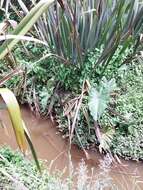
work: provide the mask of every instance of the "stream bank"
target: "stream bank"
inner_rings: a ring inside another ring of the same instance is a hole
[[[69,158],[68,153],[68,144],[66,140],[61,138],[61,135],[58,135],[58,131],[56,129],[55,125],[49,120],[37,119],[26,106],[22,106],[21,109],[23,118],[29,130],[36,150],[39,158],[45,160],[48,166],[50,165],[53,159],[53,163],[51,169],[53,172],[56,169],[62,171],[65,169],[63,176],[64,177],[68,175]],[[120,185],[120,190],[125,189],[131,189],[135,179],[138,181],[142,181],[143,175],[143,166],[142,162],[126,161],[122,160],[123,166],[119,164],[112,164],[108,174],[112,177],[116,184]],[[70,153],[71,153],[71,158],[74,169],[75,167],[76,169],[82,159],[85,161],[89,170],[89,176],[93,167],[94,168],[95,176],[103,172],[99,166],[102,159],[103,161],[103,157],[97,152],[88,151],[89,157],[88,161],[83,151],[78,149],[76,146],[72,146]],[[17,145],[15,140],[13,137],[14,134],[6,111],[1,111],[1,116],[3,119],[4,123],[7,127],[6,129],[0,128],[0,145],[7,145],[13,148],[13,149],[17,149]],[[143,187],[142,182],[140,187]]]

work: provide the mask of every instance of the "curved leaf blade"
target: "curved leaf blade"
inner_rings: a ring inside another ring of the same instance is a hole
[[[25,35],[29,30],[37,21],[41,15],[45,12],[50,5],[50,4],[54,2],[54,0],[43,0],[41,1],[33,8],[31,10],[18,25],[13,32],[12,35]],[[0,59],[4,58],[5,55],[13,48],[16,43],[18,43],[20,39],[12,39],[8,41],[5,41],[1,47],[0,48]]]
[[[28,143],[33,157],[35,161],[35,163],[37,167],[37,168],[41,174],[41,169],[37,156],[35,149],[33,144],[29,133],[25,125],[24,121],[22,121],[23,123],[24,132],[26,139]]]
[[[16,138],[16,140],[20,149],[24,154],[27,148],[26,141],[24,133],[23,125],[21,117],[20,109],[17,101],[14,95],[10,90],[5,88],[1,88],[0,90],[0,94],[5,103],[7,107],[10,119],[12,123],[12,125]]]

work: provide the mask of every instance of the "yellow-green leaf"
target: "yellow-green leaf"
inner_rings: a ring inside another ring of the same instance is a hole
[[[10,90],[5,88],[1,88],[0,90],[0,94],[5,103],[7,107],[11,122],[12,122],[12,124],[15,134],[18,145],[22,152],[25,152],[27,147],[26,142],[25,136],[24,133],[23,122],[21,118],[21,115],[19,106],[17,101],[14,95]]]

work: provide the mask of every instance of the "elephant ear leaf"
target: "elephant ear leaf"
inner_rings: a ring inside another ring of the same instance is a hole
[[[110,96],[112,91],[115,90],[116,86],[115,79],[111,79],[110,81],[107,81],[106,78],[103,78],[98,88],[98,90],[95,88],[91,88],[89,94],[89,100],[88,105],[90,113],[92,116],[95,122],[96,121],[101,117],[105,110],[108,106],[108,104],[110,100]]]

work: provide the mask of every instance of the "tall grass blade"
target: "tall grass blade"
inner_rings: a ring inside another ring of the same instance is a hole
[[[0,90],[0,94],[5,103],[7,107],[11,122],[12,122],[12,124],[15,134],[18,145],[20,149],[24,154],[27,148],[24,132],[23,125],[21,117],[20,109],[16,99],[14,95],[9,89],[1,88]]]
[[[35,23],[39,18],[47,9],[50,5],[50,4],[54,2],[54,0],[43,0],[41,1],[33,8],[31,10],[24,18],[16,28],[13,32],[12,35],[25,35],[29,30]],[[0,48],[0,59],[2,59],[14,46],[20,39],[12,39],[8,41],[5,41],[1,47]]]
[[[36,153],[30,137],[30,135],[22,119],[20,109],[17,101],[14,95],[10,90],[5,88],[1,88],[0,90],[0,94],[5,103],[8,110],[8,111],[12,125],[15,135],[17,143],[21,151],[24,153],[26,152],[27,147],[26,138],[28,143],[34,159],[38,170],[41,172],[41,170]]]
[[[40,172],[41,174],[41,168],[38,160],[37,155],[32,142],[30,135],[26,127],[24,121],[23,123],[24,133],[27,141],[29,145],[30,149],[32,153],[32,155],[35,161],[37,168]]]

